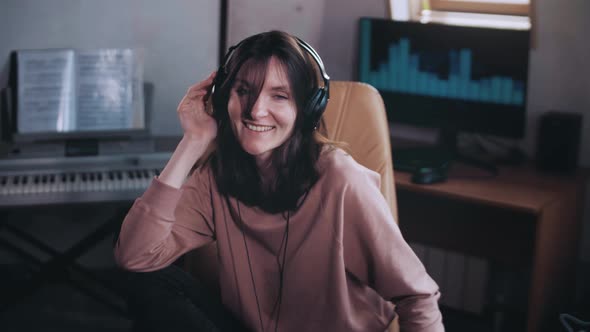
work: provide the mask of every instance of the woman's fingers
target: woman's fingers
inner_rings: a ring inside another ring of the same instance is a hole
[[[202,97],[207,94],[207,90],[205,89],[198,89],[200,90],[193,91],[189,93],[188,97],[189,99],[193,99]]]
[[[182,99],[176,112],[182,112],[204,110],[206,101],[211,90],[212,86],[216,73],[217,72],[212,72],[206,79],[189,87],[187,93]]]
[[[193,97],[198,95],[202,95],[207,93],[212,85],[216,72],[212,72],[206,79],[198,83],[193,85],[188,89],[187,94],[189,97]]]

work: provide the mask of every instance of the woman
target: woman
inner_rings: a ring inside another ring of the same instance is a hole
[[[305,42],[283,32],[272,31],[247,38],[230,51],[218,72],[190,88],[177,109],[184,135],[166,167],[131,209],[124,221],[115,250],[117,262],[126,270],[146,272],[133,274],[136,281],[130,308],[148,326],[154,328],[183,323],[188,329],[237,330],[236,324],[255,331],[384,331],[398,312],[402,331],[443,331],[442,320],[437,304],[439,295],[437,286],[404,240],[380,191],[378,175],[355,162],[350,156],[320,135],[318,129],[329,91],[329,81],[319,57]],[[185,252],[217,240],[223,306],[215,305],[190,277],[170,264]],[[213,114],[205,112],[210,100],[213,106]],[[205,153],[210,145],[214,152]]]

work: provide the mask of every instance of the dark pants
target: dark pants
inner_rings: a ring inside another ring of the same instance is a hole
[[[177,266],[172,265],[161,270],[150,272],[128,272],[128,308],[134,323],[134,331],[176,331],[180,332],[187,331],[195,332],[202,331],[246,331],[239,321],[227,310],[216,296],[212,296],[211,292],[207,290],[193,277]]]

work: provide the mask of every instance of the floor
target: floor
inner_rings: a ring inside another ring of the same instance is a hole
[[[0,331],[5,332],[45,331],[74,332],[83,331],[88,332],[111,331],[115,332],[131,331],[131,321],[123,314],[124,302],[119,294],[123,291],[116,286],[121,284],[122,277],[120,271],[116,269],[112,255],[112,237],[108,237],[95,248],[77,260],[80,264],[99,276],[110,288],[105,288],[89,281],[82,273],[71,271],[66,275],[55,275],[55,280],[45,284],[30,294],[16,302],[10,300],[10,294],[20,293],[21,287],[31,280],[33,270],[22,258],[11,254],[0,244]],[[93,210],[94,218],[89,218],[86,210],[71,208],[67,210],[73,222],[61,217],[56,213],[43,212],[42,217],[35,217],[42,214],[32,212],[28,215],[14,215],[14,222],[45,239],[59,251],[65,250],[73,244],[77,238],[100,225],[100,221],[109,215],[108,210]],[[503,329],[493,328],[492,319],[473,316],[441,307],[447,332],[462,331],[496,332]],[[586,283],[584,292],[578,294],[588,294],[588,296],[580,296],[577,307],[572,309],[571,313],[586,321],[590,320],[590,295],[586,289],[590,288]],[[87,295],[88,292],[98,293],[105,303]],[[578,280],[589,280],[590,268],[583,274]],[[8,239],[6,232],[0,232],[0,241],[4,238]],[[36,253],[40,259],[48,259],[47,255]],[[64,277],[76,283],[63,283]],[[566,331],[559,328],[555,331]],[[115,285],[115,292],[111,289]]]
[[[116,206],[100,207],[80,205],[21,209],[14,211],[0,211],[2,215],[0,226],[0,331],[5,332],[46,331],[67,332],[130,331],[131,323],[122,312],[125,306],[123,299],[120,295],[122,275],[116,267],[112,253],[113,238],[114,234],[108,234],[94,246],[75,259],[83,271],[69,268],[66,273],[59,269],[37,287],[32,287],[35,275],[39,268],[39,262],[46,262],[55,257],[45,250],[41,250],[8,231],[5,226],[12,225],[27,232],[58,252],[64,252],[76,244],[80,239],[101,226],[103,222],[113,216]],[[104,283],[95,283],[93,277],[97,277]],[[22,296],[27,290],[31,290],[28,295]],[[91,297],[86,293],[99,294]],[[85,272],[91,272],[91,279]]]
[[[0,314],[0,329],[4,332],[46,331],[65,332],[83,331],[88,332],[126,332],[131,330],[131,322],[122,314],[108,306],[94,299],[70,284],[58,282],[45,285],[33,294],[10,306]],[[448,309],[442,308],[447,331],[475,331],[482,332],[493,331],[488,321]],[[0,266],[0,286],[0,293],[5,294],[16,288],[26,279],[27,271],[26,267],[16,265]],[[112,270],[98,272],[103,276],[107,275],[113,282],[117,284],[118,272]],[[113,296],[107,299],[118,306],[123,306],[121,299]],[[102,294],[107,293],[107,289],[103,289]],[[95,290],[100,291],[99,287],[95,286]]]
[[[70,332],[79,331],[91,332],[108,331],[117,332],[130,331],[131,323],[125,315],[94,299],[71,284],[56,281],[45,285],[28,296],[6,303],[6,297],[2,297],[2,310],[0,314],[0,328],[3,332],[50,331]],[[0,286],[0,294],[10,294],[27,280],[28,268],[12,264],[0,266]],[[121,309],[124,305],[122,299],[111,293],[110,297],[104,297]],[[103,275],[107,275],[114,281],[117,277],[117,272],[112,271],[95,271]],[[98,286],[94,286],[96,291],[107,294],[106,290],[101,291]]]
[[[126,332],[131,331],[131,321],[123,314],[110,306],[98,301],[71,284],[60,282],[46,284],[28,297],[22,298],[19,302],[4,303],[5,296],[0,297],[0,303],[4,306],[0,313],[0,331],[7,332],[35,332],[39,331],[56,332]],[[514,329],[514,324],[506,322],[509,329],[494,327],[493,319],[471,315],[441,307],[446,330],[451,332],[458,331],[470,331],[487,332],[524,330],[525,327]],[[23,282],[27,280],[28,268],[18,265],[0,265],[0,294],[8,294],[19,287]],[[115,295],[109,290],[94,285],[94,290],[100,293],[113,305],[120,309],[125,307],[121,297]],[[119,282],[120,275],[118,271],[111,269],[96,271],[103,279],[108,280],[115,284]],[[576,316],[580,318],[588,318],[586,308],[586,316]],[[555,331],[568,331],[562,327]]]

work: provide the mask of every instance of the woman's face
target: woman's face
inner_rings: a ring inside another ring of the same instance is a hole
[[[290,136],[293,130],[296,118],[297,110],[287,75],[279,61],[272,57],[269,62],[264,82],[260,93],[252,108],[250,116],[243,111],[242,106],[246,104],[247,98],[252,91],[251,84],[238,74],[231,90],[228,105],[229,116],[235,136],[244,150],[255,157],[258,165],[262,165],[267,161],[273,150],[285,142]]]

